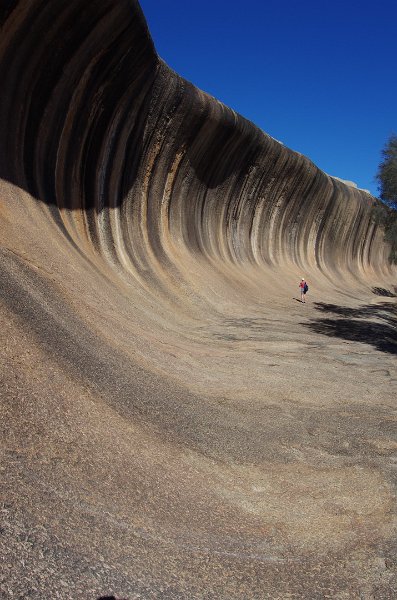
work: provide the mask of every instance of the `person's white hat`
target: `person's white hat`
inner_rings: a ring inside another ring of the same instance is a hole
[[[304,281],[304,277],[302,277],[302,281]]]

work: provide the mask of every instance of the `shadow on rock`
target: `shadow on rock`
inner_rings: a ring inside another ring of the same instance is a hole
[[[315,303],[314,307],[322,313],[334,315],[334,318],[325,318],[313,320],[305,325],[313,332],[346,340],[368,344],[380,351],[391,354],[397,354],[397,305],[393,303],[383,303],[379,305],[364,305],[358,308],[354,308],[324,303]]]
[[[102,596],[98,598],[96,599],[98,600],[117,600],[117,598],[114,596]],[[120,600],[127,600],[125,599],[118,599]]]
[[[393,298],[397,297],[397,294],[390,291],[390,290],[383,288],[378,287],[374,287],[373,289],[372,287],[372,292],[376,295],[384,297],[389,297]],[[395,288],[393,289],[397,290],[397,288]]]

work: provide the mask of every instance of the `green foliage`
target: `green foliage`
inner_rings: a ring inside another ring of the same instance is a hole
[[[376,177],[379,183],[380,196],[381,202],[376,204],[373,211],[373,215],[376,222],[384,228],[385,234],[385,239],[390,245],[391,249],[389,257],[390,262],[397,264],[397,135],[392,135],[386,144],[382,152],[383,159],[379,166],[378,172]]]
[[[383,161],[380,163],[377,175],[377,179],[379,183],[380,195],[381,200],[390,206],[396,208],[397,206],[397,135],[392,135],[386,145],[382,152]]]

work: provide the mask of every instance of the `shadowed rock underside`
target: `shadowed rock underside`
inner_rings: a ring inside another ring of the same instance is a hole
[[[387,263],[388,249],[370,215],[373,197],[324,173],[305,157],[286,148],[239,115],[178,76],[158,58],[139,5],[133,0],[50,0],[7,0],[0,6],[0,181],[1,445],[1,593],[7,598],[95,598],[106,594],[129,598],[243,599],[284,598],[396,598],[395,487],[396,434],[396,271]],[[306,303],[301,305],[297,286],[302,275],[310,282]]]

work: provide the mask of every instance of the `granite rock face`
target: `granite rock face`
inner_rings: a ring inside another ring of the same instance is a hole
[[[394,598],[396,594],[394,490],[396,366],[396,271],[387,263],[388,247],[370,217],[372,196],[322,172],[309,159],[285,147],[248,121],[177,75],[158,58],[139,4],[133,0],[69,0],[7,0],[0,6],[0,228],[1,400],[2,447],[1,556],[4,574],[0,587],[6,597],[95,598],[108,593],[131,598]],[[310,289],[306,307],[297,302],[300,276],[308,278]]]
[[[74,237],[76,228],[106,258],[119,266],[125,263],[139,273],[156,270],[152,262],[170,259],[173,265],[178,262],[174,247],[221,261],[272,267],[290,260],[304,269],[316,267],[331,274],[350,268],[357,274],[384,263],[385,248],[369,219],[370,197],[325,175],[306,158],[289,150],[234,112],[179,77],[158,59],[141,12],[136,2],[101,0],[83,8],[80,2],[42,4],[35,2],[9,2],[1,41],[1,81],[6,92],[1,105],[2,156],[0,177],[22,187],[36,198],[60,211],[66,228]]]

